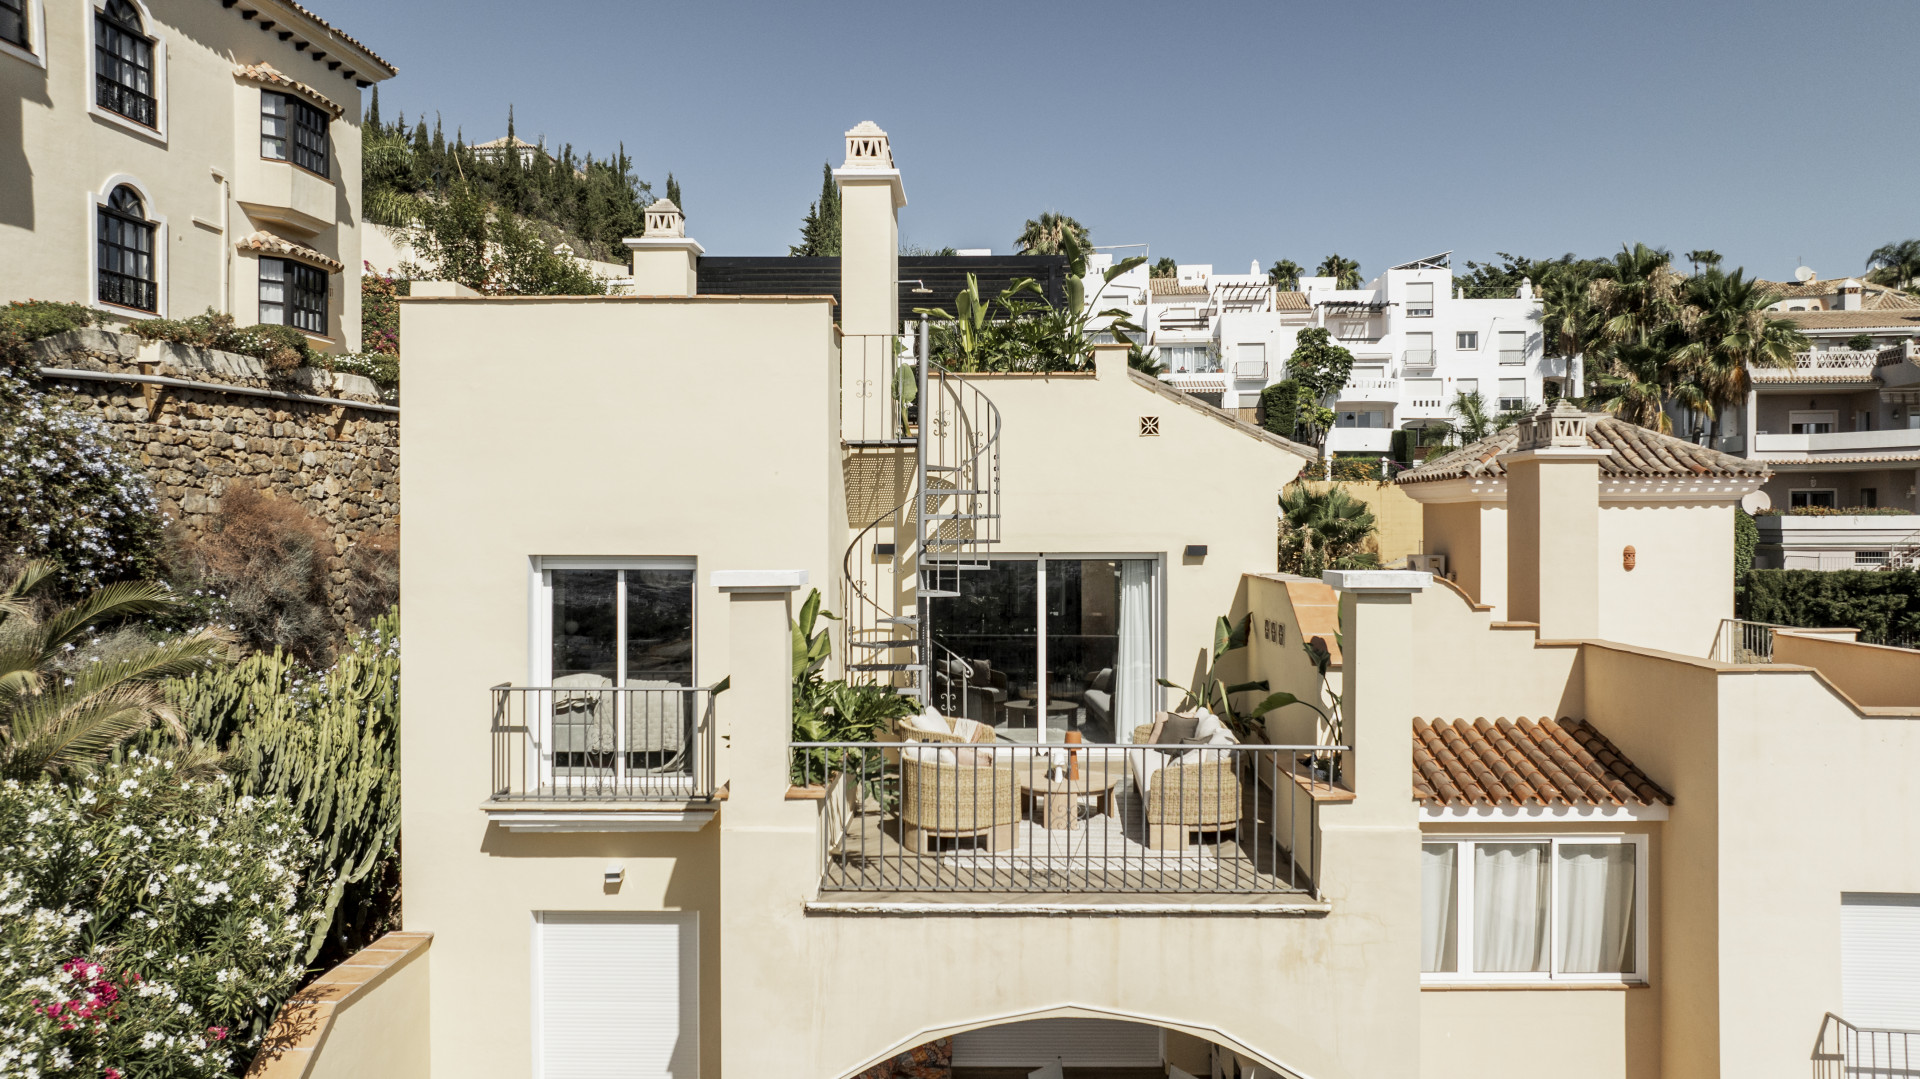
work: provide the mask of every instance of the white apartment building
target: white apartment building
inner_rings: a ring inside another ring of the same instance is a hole
[[[1215,274],[1210,265],[1182,265],[1176,278],[1147,278],[1145,266],[1117,278],[1098,301],[1098,309],[1127,308],[1166,368],[1165,380],[1250,420],[1262,389],[1286,377],[1286,364],[1302,329],[1320,327],[1355,356],[1354,370],[1334,403],[1337,420],[1324,445],[1327,453],[1388,453],[1393,430],[1452,421],[1451,404],[1459,392],[1479,392],[1492,410],[1519,409],[1541,402],[1550,386],[1573,397],[1581,393],[1580,361],[1544,357],[1540,301],[1524,283],[1511,298],[1465,298],[1453,283],[1449,252],[1389,268],[1360,289],[1341,290],[1333,278],[1302,277],[1297,292],[1276,288],[1254,262],[1248,274]],[[1096,292],[1098,272],[1112,263],[1103,256],[1096,258],[1088,295]]]
[[[192,316],[211,308],[248,325],[264,322],[297,326],[322,350],[343,351],[359,347],[361,89],[394,76],[393,66],[293,0],[87,0],[80,2],[0,1],[0,94],[15,119],[0,137],[0,301],[33,299],[83,302],[119,319]]]

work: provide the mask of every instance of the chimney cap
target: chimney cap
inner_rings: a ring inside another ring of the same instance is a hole
[[[670,199],[662,198],[648,205],[644,211],[645,226],[643,236],[651,238],[684,238],[685,215]]]
[[[895,167],[890,148],[890,140],[886,132],[871,120],[866,120],[845,132],[846,156],[842,169],[891,169]]]
[[[1563,449],[1590,449],[1589,435],[1594,418],[1592,414],[1581,411],[1564,397],[1550,404],[1543,403],[1516,424],[1518,435],[1516,450]]]

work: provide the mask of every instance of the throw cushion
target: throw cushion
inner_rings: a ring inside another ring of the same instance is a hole
[[[979,741],[978,737],[983,725],[977,721],[966,717],[957,717],[952,720],[952,733],[970,742]]]
[[[1195,725],[1190,737],[1205,740],[1211,738],[1215,732],[1222,729],[1220,721],[1209,711],[1205,709],[1200,709],[1195,716]]]
[[[1199,717],[1175,714],[1166,714],[1158,736],[1153,740],[1157,743],[1166,744],[1183,743],[1196,736]]]
[[[1093,676],[1089,684],[1090,689],[1102,692],[1110,692],[1113,673],[1111,667],[1101,670]]]
[[[932,706],[928,706],[923,713],[909,717],[905,721],[906,726],[914,730],[931,733],[951,733],[952,729],[945,717],[941,716]]]

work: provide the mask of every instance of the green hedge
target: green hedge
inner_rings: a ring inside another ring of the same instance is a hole
[[[1749,571],[1744,582],[1745,617],[1757,621],[1803,627],[1857,627],[1863,640],[1874,641],[1920,636],[1920,571],[1802,570],[1765,569]]]
[[[1264,425],[1267,430],[1289,439],[1299,439],[1302,408],[1308,403],[1299,384],[1291,378],[1274,383],[1263,390],[1260,399]]]

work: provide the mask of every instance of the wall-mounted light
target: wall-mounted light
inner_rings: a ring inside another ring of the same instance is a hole
[[[904,279],[896,282],[896,284],[911,284],[917,286],[911,290],[914,294],[931,294],[933,290],[925,286],[922,280],[916,279]]]
[[[1190,558],[1202,558],[1206,556],[1208,552],[1208,546],[1204,544],[1188,544],[1184,550],[1184,556]]]
[[[603,875],[604,883],[609,886],[618,886],[623,883],[625,870],[624,863],[610,863],[604,868]]]
[[[896,544],[891,542],[884,543],[875,543],[874,552],[877,556],[893,556],[896,552]]]
[[[1625,571],[1630,572],[1634,570],[1637,562],[1637,553],[1635,547],[1631,545],[1628,545],[1623,548],[1622,557],[1622,564]]]

